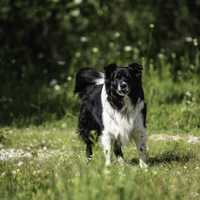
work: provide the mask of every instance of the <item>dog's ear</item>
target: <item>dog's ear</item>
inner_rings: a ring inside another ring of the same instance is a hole
[[[112,63],[104,67],[104,69],[106,77],[110,77],[111,73],[117,68],[117,65],[114,63]]]
[[[142,65],[141,65],[137,63],[132,63],[128,65],[128,68],[132,70],[134,73],[136,77],[141,77],[143,68]]]

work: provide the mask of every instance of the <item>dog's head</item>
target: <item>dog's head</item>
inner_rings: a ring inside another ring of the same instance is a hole
[[[137,92],[136,90],[141,87],[142,71],[142,67],[141,65],[136,63],[131,63],[133,64],[129,64],[128,67],[120,67],[115,64],[110,64],[104,68],[105,72],[105,79],[107,93],[108,91],[110,95],[115,96],[122,98],[130,94],[131,93]]]

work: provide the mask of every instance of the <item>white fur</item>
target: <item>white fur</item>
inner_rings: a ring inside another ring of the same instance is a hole
[[[107,100],[107,95],[105,90],[105,86],[103,86],[101,97],[103,110],[102,116],[104,128],[104,132],[107,132],[111,137],[111,138],[119,140],[123,145],[127,144],[130,138],[132,138],[133,134],[134,134],[133,129],[135,128],[139,128],[143,126],[142,118],[140,112],[143,108],[144,106],[144,102],[142,101],[137,103],[135,109],[132,105],[128,96],[124,97],[125,99],[125,106],[121,111],[117,111],[117,110],[113,108]]]
[[[96,85],[100,85],[104,84],[105,80],[104,75],[104,73],[99,72],[101,76],[101,78],[95,79],[95,81]]]
[[[146,158],[143,152],[141,152],[141,147],[147,148],[146,147],[146,134],[145,129],[143,125],[143,120],[142,116],[141,111],[144,107],[144,102],[142,101],[138,101],[138,102],[134,108],[129,97],[127,96],[124,97],[125,105],[122,109],[123,110],[119,111],[113,108],[110,104],[107,99],[107,95],[104,83],[102,90],[101,96],[102,104],[102,117],[104,128],[101,139],[103,150],[105,154],[106,164],[108,166],[111,162],[111,148],[112,142],[113,140],[117,140],[123,145],[127,144],[132,138],[134,139],[138,148],[140,159],[140,166],[143,167],[145,166]]]

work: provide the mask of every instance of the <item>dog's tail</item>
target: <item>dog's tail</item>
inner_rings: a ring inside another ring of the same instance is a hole
[[[99,85],[104,84],[104,73],[95,71],[94,69],[90,68],[83,68],[79,70],[76,76],[75,87],[75,88],[74,92],[78,94],[81,98],[84,93],[84,92],[89,86],[94,85]]]

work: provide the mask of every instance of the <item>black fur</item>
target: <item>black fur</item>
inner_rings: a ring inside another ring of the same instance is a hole
[[[97,79],[103,78],[103,74],[94,70],[90,68],[84,68],[79,71],[76,76],[75,93],[79,94],[80,100],[80,110],[78,128],[79,133],[83,140],[86,144],[86,153],[88,158],[91,158],[92,154],[92,147],[94,140],[94,138],[91,133],[93,130],[96,132],[97,138],[100,136],[102,131],[104,127],[102,120],[102,110],[101,95],[103,84],[97,85],[96,82]],[[115,64],[110,64],[104,68],[105,74],[105,80],[106,92],[108,96],[107,99],[114,109],[121,110],[124,106],[124,94],[129,96],[134,106],[140,100],[144,100],[144,94],[142,86],[142,66],[136,63],[132,63],[127,67],[120,67]],[[123,157],[120,144],[116,143],[114,145],[114,151],[115,155]],[[146,104],[142,111],[144,124],[146,127]],[[118,91],[119,85],[125,87]]]
[[[85,93],[86,95],[87,90],[92,88],[89,87],[96,85],[95,84],[95,80],[98,79],[102,78],[102,73],[96,72],[94,69],[90,68],[84,68],[80,69],[76,76],[76,83],[74,92],[79,94],[80,97],[84,96]]]
[[[78,130],[83,140],[86,144],[86,154],[89,159],[92,155],[92,146],[94,141],[94,137],[91,135],[91,131],[95,130],[98,137],[100,135],[103,128],[102,118],[102,114],[101,95],[102,85],[96,85],[96,84],[95,80],[101,78],[102,78],[102,74],[90,68],[85,68],[83,69],[82,69],[77,73],[76,78],[75,93],[79,93],[78,94],[81,99],[80,104],[80,112],[78,126]]]
[[[123,97],[123,96],[118,95],[116,92],[116,87],[117,81],[123,81],[127,82],[130,87],[130,91],[129,96],[134,106],[137,103],[138,99],[143,100],[144,100],[144,94],[142,86],[142,82],[141,73],[142,68],[140,64],[133,63],[128,66],[128,68],[126,67],[119,67],[115,64],[111,64],[104,68],[105,70],[105,79],[106,89],[108,96],[108,100],[113,107],[119,110],[124,106]]]

